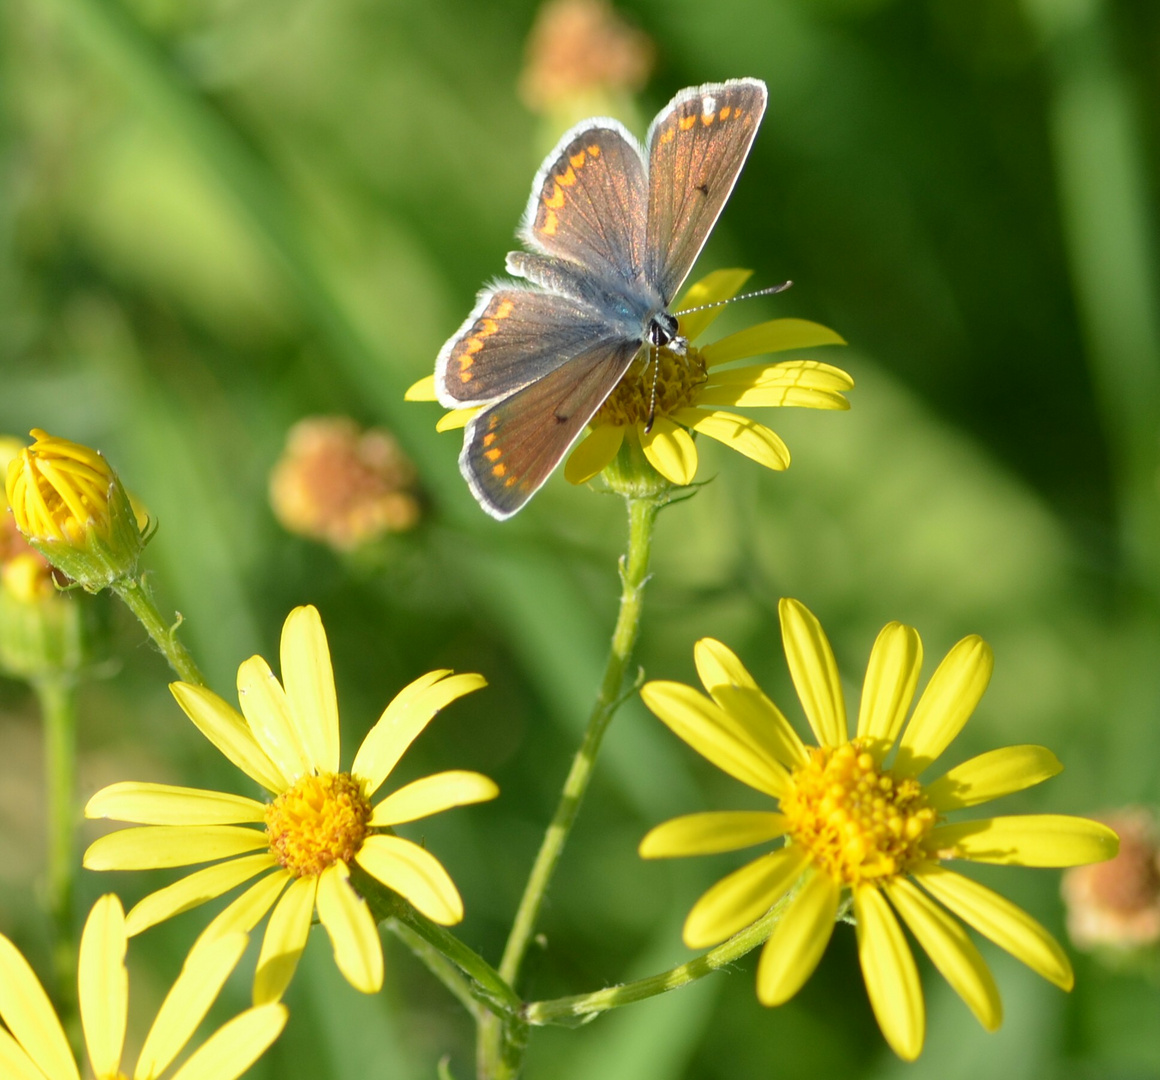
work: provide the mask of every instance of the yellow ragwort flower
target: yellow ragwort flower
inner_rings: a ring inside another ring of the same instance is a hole
[[[126,1080],[128,1073],[122,1060],[127,1026],[129,983],[125,962],[127,943],[124,912],[117,897],[110,894],[99,899],[90,913],[82,935],[78,963],[79,1004],[85,1042],[94,1080]],[[80,1071],[60,1022],[39,980],[13,943],[0,934],[0,1052],[0,1074],[7,1080],[80,1080]],[[133,1080],[158,1080],[188,1044],[247,946],[247,935],[237,932],[195,946],[160,1009],[140,1049]],[[287,1014],[282,1004],[268,1004],[246,1010],[222,1026],[171,1074],[172,1080],[235,1080],[259,1058],[283,1030]]]
[[[272,907],[253,984],[257,1004],[277,1000],[288,986],[306,942],[315,909],[332,942],[336,964],[353,987],[370,994],[382,987],[383,961],[377,925],[350,881],[351,863],[396,892],[431,920],[448,926],[462,920],[464,904],[442,863],[420,846],[393,834],[392,828],[454,807],[492,799],[499,793],[493,781],[475,772],[447,771],[408,783],[377,803],[371,801],[406,750],[441,708],[486,683],[480,675],[434,671],[414,681],[394,698],[364,740],[349,772],[339,772],[339,719],[328,643],[316,608],[294,608],[284,624],[281,641],[281,684],[259,655],[244,662],[237,673],[241,714],[208,689],[181,682],[170,684],[178,703],[194,723],[232,762],[274,797],[267,803],[237,795],[150,783],[117,783],[95,794],[84,811],[89,818],[111,818],[145,826],[111,833],[97,840],[85,853],[84,866],[101,870],[186,866],[222,860],[144,898],[126,916],[130,935],[222,894],[259,874],[264,875],[215,918],[202,936],[211,939],[233,930],[251,930]]]
[[[984,753],[927,782],[919,779],[960,732],[988,685],[993,665],[992,651],[979,636],[964,637],[946,656],[927,685],[904,730],[922,664],[922,644],[915,629],[892,622],[879,635],[869,659],[854,739],[849,738],[841,686],[832,650],[817,619],[800,602],[785,599],[780,606],[783,641],[792,679],[818,746],[808,748],[729,648],[709,638],[697,643],[694,660],[708,696],[684,684],[651,681],[641,690],[645,703],[675,733],[715,765],[778,802],[778,811],[703,812],[673,819],[649,831],[639,847],[644,858],[727,852],[782,838],[786,842],[715,884],[695,903],[684,925],[684,941],[692,948],[711,947],[747,927],[784,899],[785,907],[762,951],[757,974],[757,997],[770,1007],[788,1001],[809,978],[825,950],[844,899],[852,898],[861,965],[871,1004],[887,1042],[903,1059],[915,1060],[924,1044],[924,1004],[915,962],[894,910],[986,1030],[998,1028],[1002,1017],[999,993],[983,958],[952,913],[1059,987],[1071,989],[1073,972],[1061,947],[1038,922],[1001,896],[942,865],[946,859],[1056,868],[1100,861],[1114,856],[1118,842],[1114,831],[1090,819],[1057,815],[1002,816],[950,822],[944,816],[1041,783],[1063,769],[1054,755],[1043,747],[1022,745]]]
[[[117,476],[99,452],[34,428],[30,434],[36,440],[7,463],[6,494],[16,525],[35,549],[74,581],[93,593],[121,579],[135,574],[138,560],[147,538],[139,524],[129,497]]]
[[[588,432],[572,451],[565,466],[565,478],[577,485],[591,480],[613,461],[626,438],[637,441],[654,469],[675,485],[692,484],[698,468],[698,452],[691,432],[711,438],[773,470],[785,470],[791,461],[784,441],[768,427],[730,408],[791,406],[833,410],[849,409],[843,392],[853,387],[853,379],[843,370],[816,360],[795,360],[742,367],[726,366],[735,361],[786,350],[845,343],[834,331],[811,321],[786,317],[758,324],[700,348],[691,345],[722,312],[716,307],[679,317],[679,333],[691,343],[683,357],[667,349],[643,349],[589,425]],[[739,292],[753,271],[733,269],[714,271],[689,288],[678,307],[692,308],[727,300]],[[459,409],[446,412],[436,425],[439,432],[463,427],[479,409]],[[434,377],[430,376],[409,387],[406,400],[435,400]],[[651,413],[653,425],[645,431]]]

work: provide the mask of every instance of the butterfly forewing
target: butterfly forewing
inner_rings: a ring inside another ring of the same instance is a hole
[[[615,280],[633,281],[643,274],[646,231],[647,182],[645,165],[635,139],[614,120],[591,120],[567,133],[544,164],[536,177],[520,234],[531,247],[546,254],[561,257],[583,265],[589,273]]]
[[[563,295],[526,288],[500,288],[482,293],[478,305],[454,337],[445,345],[436,363],[436,385],[441,402],[452,408],[491,402],[533,382],[609,335],[607,321],[599,311],[580,301]]]
[[[734,186],[751,147],[766,106],[767,92],[764,83],[754,79],[741,79],[682,90],[654,120],[648,138],[650,188],[648,202],[646,276],[657,287],[666,304],[672,301],[700,252]]]
[[[503,520],[518,511],[543,484],[627,369],[639,347],[638,343],[608,339],[569,359],[567,363],[480,413],[468,425],[459,465],[478,501],[493,516]]]

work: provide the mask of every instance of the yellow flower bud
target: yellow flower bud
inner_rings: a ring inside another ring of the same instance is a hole
[[[6,489],[15,524],[32,546],[61,571],[92,593],[121,579],[135,575],[138,561],[146,539],[119,478],[100,453],[85,446],[33,429],[34,444],[24,449],[8,463]]]

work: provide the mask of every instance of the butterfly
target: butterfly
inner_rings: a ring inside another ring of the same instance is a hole
[[[651,123],[643,148],[619,121],[603,118],[588,119],[566,132],[537,172],[518,236],[529,250],[508,253],[505,269],[519,281],[501,281],[480,291],[475,308],[437,355],[435,381],[439,403],[449,408],[481,407],[466,426],[459,466],[473,494],[487,513],[502,521],[519,511],[550,475],[644,347],[666,347],[680,354],[685,348],[670,306],[706,241],[744,166],[767,104],[767,88],[761,80],[744,78],[682,89]]]

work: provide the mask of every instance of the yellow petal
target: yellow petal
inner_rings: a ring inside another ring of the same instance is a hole
[[[242,933],[234,933],[212,942],[198,942],[190,952],[177,979],[165,999],[151,1027],[140,1052],[133,1080],[152,1080],[160,1075],[184,1048],[206,1015],[246,948],[249,939]]]
[[[377,993],[383,983],[383,955],[377,925],[364,900],[350,883],[348,867],[340,862],[332,865],[319,878],[317,904],[319,917],[330,938],[337,967],[351,986],[363,993]]]
[[[379,788],[408,747],[438,712],[452,701],[486,685],[486,679],[476,674],[447,675],[445,671],[428,673],[407,686],[393,699],[364,740],[355,758],[351,773],[365,783],[365,791],[368,798]]]
[[[269,847],[264,831],[236,826],[145,826],[120,830],[99,838],[86,851],[83,864],[89,870],[133,870],[184,866],[242,854]]]
[[[126,917],[126,932],[131,937],[158,923],[219,896],[261,872],[277,865],[274,856],[267,851],[229,860],[192,873],[172,884],[146,896],[132,908]]]
[[[798,387],[769,386],[708,385],[697,391],[696,402],[697,406],[758,407],[792,407],[836,411],[844,411],[850,409],[850,402],[839,392]]]
[[[375,834],[366,840],[356,858],[360,866],[378,880],[402,896],[424,915],[442,925],[451,925],[463,919],[463,903],[457,889],[441,863],[432,855],[417,845],[398,837]]]
[[[170,684],[170,689],[179,705],[204,735],[234,764],[268,791],[278,794],[290,786],[290,781],[269,758],[257,743],[243,717],[223,700],[206,688],[180,682]]]
[[[641,841],[638,851],[642,858],[665,858],[718,853],[738,850],[782,836],[786,830],[786,819],[780,813],[755,811],[712,811],[689,814],[672,819],[651,829]]]
[[[206,927],[198,941],[212,941],[235,932],[249,933],[266,914],[287,886],[295,880],[288,871],[278,868],[252,885],[218,914]]]
[[[708,365],[712,366],[750,357],[786,350],[826,345],[845,345],[845,340],[832,330],[818,323],[796,318],[782,318],[761,323],[727,336],[702,348],[702,353]]]
[[[829,875],[813,866],[806,868],[803,883],[763,948],[757,970],[757,997],[766,1006],[776,1006],[789,1000],[811,976],[822,956],[831,937],[837,913],[840,889]]]
[[[683,940],[689,948],[703,948],[715,945],[755,922],[781,900],[799,879],[806,859],[800,849],[791,845],[762,856],[719,881],[701,896],[690,911],[683,928]]]
[[[641,689],[641,697],[647,707],[681,739],[719,768],[757,790],[779,799],[788,789],[789,775],[769,748],[758,741],[739,719],[731,716],[709,699],[692,688],[676,682],[652,681]]]
[[[123,909],[118,898],[110,894],[100,898],[92,909],[83,930],[78,957],[79,1010],[91,1064],[97,1078],[118,1075],[126,1031],[128,996],[128,975],[125,965],[127,942]]]
[[[433,373],[420,378],[405,391],[404,400],[409,401],[438,401],[435,386],[435,377]]]
[[[790,766],[802,764],[807,760],[807,753],[799,737],[782,713],[762,691],[736,655],[721,643],[709,637],[696,642],[694,657],[700,679],[713,698],[724,710],[745,718],[746,726],[755,732],[766,729],[771,748],[779,761]]]
[[[674,414],[674,418],[700,434],[720,442],[745,456],[774,471],[786,470],[790,462],[790,453],[783,440],[769,428],[747,417],[725,411],[704,410],[690,408],[680,410]]]
[[[317,772],[336,772],[339,767],[340,745],[339,716],[329,647],[319,613],[312,605],[296,607],[286,618],[281,637],[280,664],[294,726],[306,756]]]
[[[884,753],[894,742],[904,722],[912,701],[922,664],[922,644],[917,631],[896,621],[883,628],[874,644],[865,676],[857,726],[857,736],[874,740]]]
[[[778,604],[784,648],[791,676],[808,721],[820,745],[833,747],[845,743],[848,738],[844,700],[836,662],[829,642],[817,618],[801,603],[784,597]]]
[[[921,986],[913,956],[897,921],[885,900],[874,886],[865,885],[855,890],[854,898],[859,958],[870,1001],[878,1023],[889,1045],[903,1060],[914,1061],[921,1052],[924,1040],[925,1012]]]
[[[254,980],[253,997],[255,1005],[265,1005],[280,1000],[291,981],[308,938],[316,897],[318,877],[305,877],[294,880],[279,900],[272,913],[264,936]]]
[[[27,1055],[50,1080],[79,1080],[79,1073],[60,1023],[45,991],[25,959],[8,938],[0,934],[0,1017]]]
[[[931,805],[941,813],[976,805],[1031,787],[1060,773],[1063,767],[1054,754],[1046,748],[1033,745],[1021,745],[998,749],[975,757],[957,766],[929,785],[924,785],[927,798]]]
[[[706,387],[738,386],[771,388],[776,387],[800,387],[815,390],[843,392],[854,387],[854,380],[842,369],[819,361],[798,359],[771,364],[764,364],[722,369],[713,372],[705,382]],[[711,346],[702,351],[702,355],[711,350]]]
[[[884,886],[886,893],[938,970],[968,1006],[984,1028],[989,1031],[997,1030],[1002,1021],[1002,1006],[997,986],[983,958],[961,925],[908,880],[898,877]]]
[[[893,767],[896,773],[906,776],[918,775],[938,757],[958,734],[977,705],[988,685],[993,669],[993,653],[985,641],[976,635],[970,635],[956,644],[938,667],[924,691],[900,742],[898,754]]]
[[[310,760],[292,721],[290,705],[286,693],[264,658],[256,655],[240,664],[237,675],[237,688],[241,709],[256,740],[271,761],[275,763],[282,775],[293,781],[312,770]]]
[[[1066,815],[1013,815],[945,825],[933,830],[926,842],[927,851],[938,852],[941,858],[963,858],[981,862],[1041,867],[1069,867],[1107,860],[1115,856],[1119,845],[1117,834],[1106,825],[1086,818]]]
[[[103,818],[148,825],[214,825],[264,822],[265,809],[262,803],[237,795],[154,783],[120,782],[103,788],[91,798],[85,808],[85,816],[90,819]]]
[[[199,1048],[174,1075],[172,1080],[237,1080],[276,1039],[285,1025],[288,1013],[283,1005],[271,1004],[247,1010],[224,1025]]]
[[[1075,982],[1070,963],[1062,948],[1046,929],[1022,909],[988,888],[961,875],[930,863],[919,868],[912,875],[926,890],[969,925],[1051,982],[1065,990],[1070,990]]]
[[[19,1044],[4,1029],[0,1027],[0,1074],[8,1080],[45,1080],[44,1074],[39,1070]]]
[[[623,442],[625,431],[624,426],[605,424],[598,424],[587,435],[572,451],[565,464],[564,474],[567,482],[578,485],[587,482],[604,470],[616,456]]]
[[[754,271],[743,269],[718,269],[700,279],[687,290],[673,309],[679,319],[679,333],[690,341],[694,340],[707,329],[723,310],[723,305],[681,316],[682,311],[708,304],[717,304],[738,294]]]
[[[452,770],[426,777],[411,783],[393,793],[375,807],[370,824],[377,827],[388,826],[414,821],[456,807],[494,799],[499,793],[499,787],[485,775],[470,771]]]
[[[481,411],[481,406],[450,410],[443,414],[436,423],[436,431],[440,433],[448,431],[462,429]]]
[[[695,443],[685,430],[666,417],[657,416],[652,429],[649,433],[641,432],[640,437],[645,456],[651,465],[663,476],[675,485],[684,486],[692,483],[696,475],[698,459]]]

